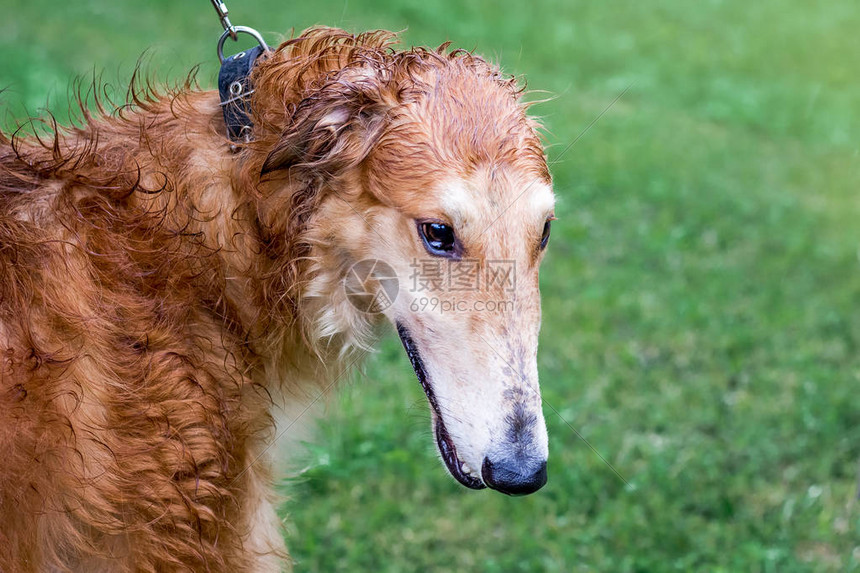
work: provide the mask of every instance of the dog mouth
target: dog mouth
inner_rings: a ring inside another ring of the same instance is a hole
[[[434,421],[435,437],[438,449],[449,473],[463,486],[473,489],[484,489],[486,486],[476,474],[481,468],[471,468],[459,458],[456,447],[445,426],[439,405],[430,383],[420,355],[416,346],[407,329],[398,322],[396,326],[399,336],[416,375],[428,399]]]

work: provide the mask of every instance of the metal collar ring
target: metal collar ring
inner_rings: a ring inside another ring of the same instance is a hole
[[[259,32],[252,28],[241,26],[234,26],[229,29],[225,29],[225,30],[220,37],[217,44],[217,53],[219,60],[219,62],[223,64],[225,59],[223,52],[224,43],[228,37],[231,37],[235,34],[245,33],[255,38],[258,43],[263,50],[266,51],[271,50]]]

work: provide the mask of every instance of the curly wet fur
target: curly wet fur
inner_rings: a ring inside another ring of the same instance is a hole
[[[366,213],[390,201],[398,186],[448,169],[467,170],[485,160],[520,162],[548,181],[541,147],[519,101],[520,87],[476,55],[439,49],[392,50],[392,35],[383,31],[354,36],[338,30],[313,28],[263,58],[253,73],[254,140],[234,153],[226,140],[216,93],[186,85],[170,93],[137,94],[117,114],[86,115],[80,127],[56,130],[49,136],[0,138],[0,507],[0,571],[154,571],[177,570],[240,571],[277,570],[285,553],[272,506],[267,461],[257,459],[272,436],[271,405],[283,396],[300,395],[307,384],[328,382],[338,374],[348,349],[365,345],[372,325],[336,297],[346,263],[328,243],[335,194]],[[476,106],[497,106],[496,125],[456,123]],[[433,96],[440,90],[482,91],[481,99],[446,100]],[[418,106],[427,119],[419,126],[401,111]],[[417,144],[443,137],[445,145]]]

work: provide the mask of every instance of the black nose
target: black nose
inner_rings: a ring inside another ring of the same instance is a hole
[[[481,475],[487,486],[493,489],[509,495],[524,495],[532,493],[541,488],[547,482],[546,461],[539,461],[531,459],[520,460],[514,459],[504,459],[495,461],[485,458],[482,465]]]

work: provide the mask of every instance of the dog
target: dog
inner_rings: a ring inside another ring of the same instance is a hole
[[[198,89],[190,82],[169,90],[132,89],[129,102],[112,113],[86,111],[75,126],[0,138],[0,566],[1,571],[280,571],[289,561],[273,503],[268,446],[276,435],[274,416],[279,404],[301,403],[334,383],[373,345],[381,325],[392,324],[428,398],[435,443],[445,467],[460,484],[473,489],[488,487],[510,495],[533,493],[546,483],[547,433],[542,413],[536,357],[540,319],[538,272],[554,216],[552,183],[536,120],[529,117],[521,85],[475,54],[448,48],[397,50],[395,34],[379,31],[355,35],[331,28],[312,28],[260,56],[249,75],[249,136],[236,143],[227,137],[218,92]],[[394,279],[399,290],[366,309],[356,303],[356,284],[374,296]],[[348,279],[362,261],[375,261],[356,282]],[[475,280],[449,300],[464,275]]]

